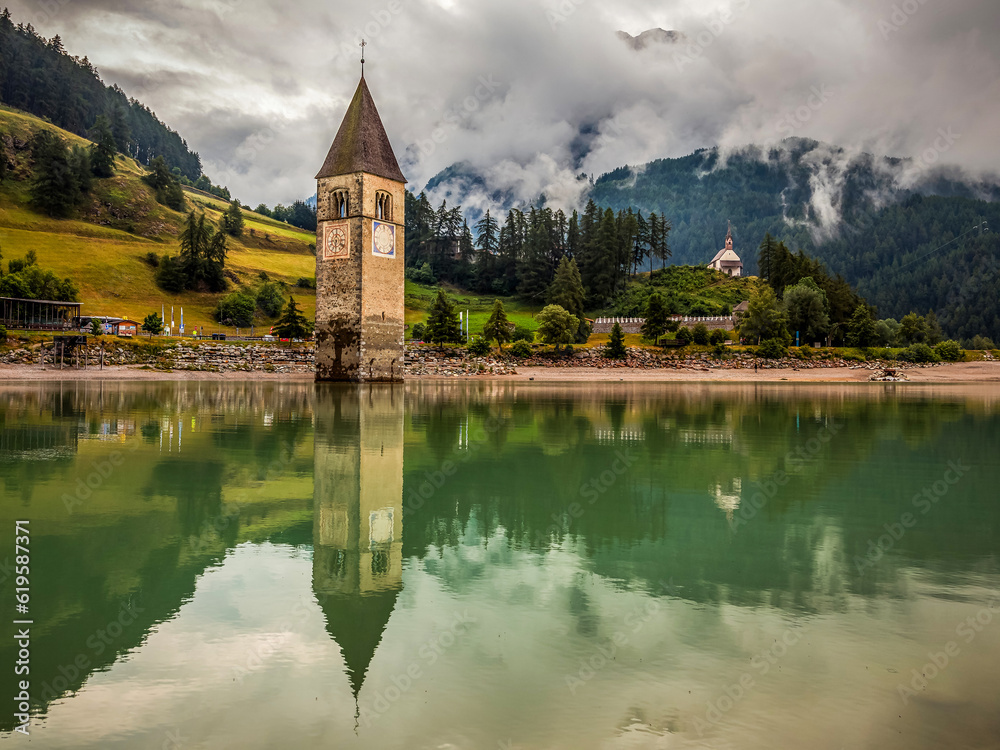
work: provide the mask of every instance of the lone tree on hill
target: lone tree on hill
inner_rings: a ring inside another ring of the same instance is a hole
[[[299,309],[291,295],[284,311],[274,328],[274,332],[279,338],[298,339],[304,338],[308,336],[310,332],[310,326],[308,321]]]
[[[244,230],[244,219],[239,200],[234,199],[222,216],[222,226],[225,232],[231,236],[236,237],[241,237]]]
[[[151,313],[146,316],[142,324],[141,329],[149,334],[150,338],[154,335],[159,335],[164,329],[163,321],[157,313]]]
[[[447,343],[462,343],[462,335],[459,317],[454,305],[440,287],[436,298],[431,308],[425,328],[425,337],[429,342],[438,344]]]
[[[499,351],[504,343],[509,342],[512,338],[512,333],[510,324],[507,318],[504,306],[501,300],[497,299],[494,302],[491,314],[484,327],[483,331],[483,335],[486,340],[496,341]]]
[[[618,322],[615,322],[611,330],[609,343],[605,347],[603,353],[605,357],[612,359],[624,359],[627,355],[627,350],[625,344],[625,339],[623,330]]]
[[[538,330],[543,342],[558,346],[562,344],[570,345],[575,341],[579,325],[578,319],[560,305],[548,305],[538,314],[537,319],[540,325]]]
[[[669,315],[664,304],[662,296],[657,292],[653,292],[648,301],[645,312],[645,319],[641,329],[642,336],[647,339],[655,342],[666,332],[669,320]]]

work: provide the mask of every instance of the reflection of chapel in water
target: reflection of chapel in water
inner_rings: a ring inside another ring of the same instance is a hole
[[[390,385],[352,386],[329,385],[317,387],[315,415],[314,526],[313,588],[327,621],[327,629],[342,651],[356,699],[402,587],[403,390]]]

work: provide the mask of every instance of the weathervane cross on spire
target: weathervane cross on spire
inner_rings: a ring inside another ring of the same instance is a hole
[[[361,59],[362,73],[362,78],[364,75],[364,68],[365,60],[364,51],[367,43],[363,37],[359,45],[362,51]]]

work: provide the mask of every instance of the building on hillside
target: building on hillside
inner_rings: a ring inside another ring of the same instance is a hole
[[[740,258],[733,249],[733,241],[730,223],[728,229],[724,248],[718,252],[708,265],[712,269],[720,271],[732,277],[742,277],[743,265]]]

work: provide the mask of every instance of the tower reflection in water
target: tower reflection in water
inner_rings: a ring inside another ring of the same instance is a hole
[[[314,519],[313,589],[326,618],[327,630],[340,647],[356,701],[402,587],[402,516],[404,391],[400,385],[351,386],[331,384],[317,386],[315,418]]]

